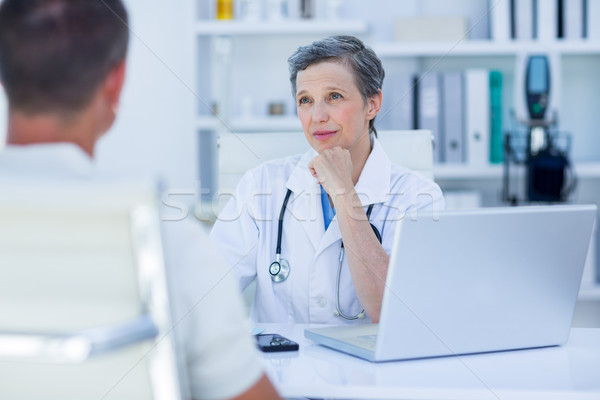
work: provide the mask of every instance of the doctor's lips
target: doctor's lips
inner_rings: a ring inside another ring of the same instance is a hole
[[[318,140],[326,140],[334,136],[337,132],[336,130],[317,130],[319,131],[315,131],[312,133],[314,137]]]

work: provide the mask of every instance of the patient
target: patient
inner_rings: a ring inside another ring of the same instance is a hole
[[[113,125],[125,76],[125,61],[128,44],[127,14],[121,0],[4,0],[0,5],[0,79],[6,91],[9,106],[7,148],[0,153],[0,180],[15,178],[44,180],[51,179],[94,179],[93,159],[96,142]],[[198,248],[197,243],[207,243],[207,234],[198,226],[185,221],[165,226],[165,247],[175,286],[173,296],[176,339],[182,361],[182,382],[189,382],[181,389],[187,398],[235,399],[274,399],[279,397],[261,368],[259,356],[245,324],[241,303],[221,261],[208,245]],[[184,243],[194,243],[194,248],[187,248]],[[218,282],[214,288],[206,282]],[[189,241],[189,235],[196,235],[196,239]]]

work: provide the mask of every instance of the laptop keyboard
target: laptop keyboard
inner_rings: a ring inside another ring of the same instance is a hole
[[[371,351],[375,350],[377,335],[374,334],[370,335],[364,335],[345,338],[344,340],[349,343],[356,346],[364,348]]]

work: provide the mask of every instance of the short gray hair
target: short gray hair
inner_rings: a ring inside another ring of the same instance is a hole
[[[300,47],[288,59],[292,94],[295,98],[297,89],[296,84],[298,72],[304,70],[314,64],[327,61],[338,61],[349,66],[354,73],[355,82],[365,102],[371,97],[378,94],[382,87],[385,74],[381,61],[372,49],[364,45],[362,41],[355,37],[341,35],[328,37],[314,42],[309,45]],[[376,135],[373,118],[369,124],[369,132]]]
[[[32,114],[51,112],[67,115],[77,112],[90,103],[96,91],[111,69],[125,60],[129,40],[128,17],[122,0],[83,1],[79,0],[51,0],[37,1],[5,0],[0,3],[0,75],[11,107]]]

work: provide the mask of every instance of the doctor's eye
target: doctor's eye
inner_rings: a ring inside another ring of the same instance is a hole
[[[335,92],[331,94],[330,97],[333,100],[341,99],[342,97],[342,95],[338,93]]]
[[[301,97],[303,98],[298,99],[298,103],[299,105],[306,104],[310,103],[310,99],[306,97]]]

